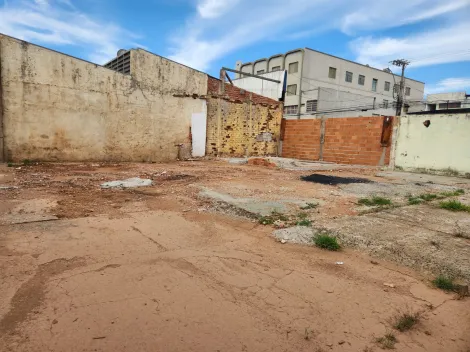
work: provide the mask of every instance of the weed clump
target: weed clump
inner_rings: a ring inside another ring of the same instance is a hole
[[[397,340],[394,334],[392,333],[388,333],[381,337],[376,339],[376,342],[380,345],[382,349],[394,349],[394,347],[397,342]]]
[[[452,279],[444,276],[440,275],[432,281],[433,285],[436,287],[441,289],[445,291],[453,291],[454,289],[454,284]]]
[[[392,203],[390,199],[378,196],[375,196],[371,198],[363,198],[359,199],[358,204],[362,205],[371,206],[380,206],[391,205]]]
[[[275,222],[279,220],[282,221],[288,221],[289,219],[288,217],[280,213],[276,212],[272,212],[271,215],[265,216],[260,216],[258,220],[260,224],[265,225],[271,225],[275,223]]]
[[[299,221],[295,224],[298,226],[312,227],[310,226],[312,226],[312,222],[311,221],[307,219],[304,219]]]
[[[317,236],[313,238],[313,240],[316,246],[320,248],[332,251],[336,251],[340,250],[341,247],[337,241],[336,237],[326,234],[321,234]]]
[[[300,209],[305,210],[314,209],[318,207],[320,205],[317,203],[307,203],[306,205],[300,208]]]
[[[455,200],[450,200],[448,201],[440,202],[439,207],[440,205],[440,208],[455,212],[460,211],[470,212],[470,206],[464,204],[459,201]]]
[[[419,322],[420,318],[420,314],[418,313],[405,313],[400,315],[395,318],[394,327],[396,329],[401,332],[404,332],[409,330]]]

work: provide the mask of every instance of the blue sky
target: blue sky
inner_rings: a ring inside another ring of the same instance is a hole
[[[411,60],[406,76],[425,82],[427,93],[470,90],[470,0],[211,0],[0,0],[0,32],[101,64],[114,57],[118,49],[140,47],[216,76],[221,66],[234,67],[236,60],[248,61],[301,47],[308,47],[379,68],[387,67],[390,60],[398,58]]]

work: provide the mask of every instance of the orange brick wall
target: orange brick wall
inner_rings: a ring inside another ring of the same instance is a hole
[[[321,123],[320,119],[307,119],[303,120],[286,120],[285,123],[284,138],[282,146],[282,157],[293,158],[311,160],[319,160],[320,144],[320,131]]]
[[[325,125],[325,139],[323,149],[323,161],[347,164],[370,165],[378,166],[384,149],[381,144],[381,138],[384,118],[380,116],[372,117],[328,118]],[[310,160],[319,160],[320,142],[320,133],[321,119],[307,119],[305,120],[290,120],[286,121],[285,133],[282,150],[282,156]],[[388,165],[390,157],[390,147],[387,147],[384,164]]]

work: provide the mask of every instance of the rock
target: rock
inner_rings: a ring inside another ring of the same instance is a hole
[[[370,263],[374,265],[378,265],[379,263],[377,261],[371,260]]]
[[[343,345],[345,342],[346,341],[342,340],[338,342],[339,345]]]
[[[395,285],[390,283],[384,283],[383,285],[391,288],[395,288]]]
[[[116,181],[104,182],[106,183],[101,184],[101,188],[107,189],[110,188],[131,188],[140,187],[151,186],[152,184],[152,180],[148,179],[142,179],[138,177],[134,178],[132,178],[124,180]]]
[[[52,324],[57,324],[58,322],[57,318],[56,320],[55,318],[52,322]]]
[[[283,238],[280,242],[283,244],[287,243],[288,242],[284,239]]]

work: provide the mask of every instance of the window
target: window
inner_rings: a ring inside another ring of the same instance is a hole
[[[296,95],[297,93],[297,84],[292,84],[294,85],[288,85],[287,88],[286,93],[287,91],[287,95]]]
[[[365,76],[363,75],[359,75],[358,80],[358,84],[360,85],[364,85],[365,83]]]
[[[410,87],[406,87],[405,90],[405,94],[406,96],[410,96],[411,90],[411,88]]]
[[[316,112],[317,110],[317,100],[310,100],[306,102],[306,111],[309,112]]]
[[[298,106],[296,105],[293,105],[289,106],[285,106],[284,109],[284,114],[288,115],[293,114],[297,114],[298,112]]]
[[[461,102],[450,102],[446,103],[441,103],[438,105],[439,109],[448,109],[457,108],[461,108]]]
[[[335,79],[336,77],[336,73],[337,69],[333,67],[329,67],[328,77],[331,78]]]
[[[288,72],[289,74],[293,73],[297,73],[298,71],[298,62],[293,62],[295,63],[290,63],[288,67]]]
[[[383,100],[383,107],[384,109],[388,109],[388,105],[389,101],[387,100]]]
[[[390,91],[390,82],[388,82],[386,81],[384,85],[384,90],[386,91]]]
[[[346,75],[345,80],[347,82],[352,83],[353,77],[353,73],[348,71],[346,71]]]
[[[377,79],[373,79],[372,82],[372,91],[377,91],[377,87],[378,81]]]
[[[261,74],[265,73],[265,72],[264,68],[263,70],[259,70],[258,69],[257,74]]]
[[[272,72],[279,71],[280,71],[280,66],[276,66],[272,67]]]

